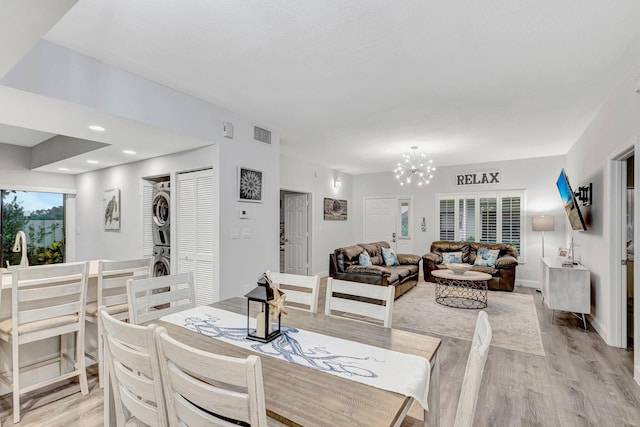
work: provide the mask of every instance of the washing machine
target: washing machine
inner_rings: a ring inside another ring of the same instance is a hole
[[[153,265],[153,277],[157,277],[171,274],[170,273],[170,247],[166,246],[154,246],[153,255],[154,260]]]
[[[170,246],[170,182],[167,181],[154,184],[152,194],[152,225],[153,241],[154,245]]]

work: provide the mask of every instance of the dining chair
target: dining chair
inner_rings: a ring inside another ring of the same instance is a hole
[[[13,422],[17,424],[20,420],[20,395],[73,377],[78,376],[82,395],[88,394],[88,387],[84,355],[85,310],[89,262],[37,266],[15,269],[12,274],[12,294],[11,317],[0,321],[0,339],[11,344],[12,362],[11,384],[13,393]],[[38,361],[37,366],[53,363],[58,364],[59,373],[56,377],[40,381],[34,384],[25,386],[21,384],[20,372],[36,366],[20,366],[20,349],[22,345],[54,337],[60,337],[60,352],[49,361]],[[75,334],[75,356],[68,356],[67,334]]]
[[[139,324],[157,319],[163,316],[195,307],[195,292],[192,272],[188,272],[145,279],[129,279],[126,284],[129,301],[129,321],[135,324]]]
[[[87,351],[86,356],[98,363],[99,370],[99,386],[103,388],[104,366],[102,331],[98,318],[98,307],[105,306],[109,314],[119,320],[126,320],[129,316],[129,309],[126,288],[126,280],[133,278],[148,278],[152,275],[153,258],[133,259],[135,260],[113,261],[99,261],[98,266],[97,289],[97,300],[86,304],[86,321],[97,324],[97,355]]]
[[[318,310],[319,290],[320,280],[319,276],[307,276],[267,271],[267,275],[276,287],[283,290],[286,295],[286,299],[287,303],[293,303],[296,305],[289,305],[288,307],[309,311],[316,314]]]
[[[355,320],[363,320],[374,319],[383,321],[384,327],[391,327],[394,301],[394,292],[395,290],[393,286],[380,286],[363,283],[340,280],[329,277],[327,280],[327,284],[325,306],[325,315],[333,315],[332,311],[339,312],[348,316],[339,316],[353,318],[349,315],[359,316]]]
[[[115,409],[116,422],[104,423],[108,425],[124,426],[144,424],[150,426],[167,426],[166,409],[155,342],[154,331],[158,325],[139,326],[124,322],[110,315],[106,307],[102,306],[99,309],[99,321],[102,325],[106,365],[105,371],[109,377],[105,387],[105,417],[109,417],[110,404],[109,397],[113,395],[113,402]]]
[[[468,357],[461,390],[458,401],[455,419],[453,427],[471,427],[473,424],[477,403],[479,389],[481,384],[485,365],[492,337],[492,329],[486,312],[481,310],[478,314],[470,351]],[[402,424],[402,427],[424,426],[425,423],[408,416]]]
[[[266,427],[267,423],[262,371],[260,358],[252,354],[245,359],[223,356],[193,348],[169,336],[164,327],[159,327],[155,332],[160,366],[169,422],[171,426],[184,425],[188,426],[205,425],[234,425],[239,422],[249,424],[253,427]]]

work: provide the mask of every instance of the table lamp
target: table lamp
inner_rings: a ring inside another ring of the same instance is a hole
[[[542,232],[542,256],[544,259],[544,231],[554,231],[554,216],[540,215],[542,216],[534,216],[532,219],[532,231]]]

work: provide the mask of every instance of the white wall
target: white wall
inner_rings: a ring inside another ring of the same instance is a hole
[[[60,192],[69,193],[75,193],[75,182],[73,176],[61,174],[38,172],[29,170],[30,164],[30,148],[19,146],[0,143],[0,188],[7,189]]]
[[[613,302],[611,297],[617,284],[611,282],[610,278],[613,268],[618,268],[618,262],[610,264],[609,259],[612,250],[611,245],[612,238],[609,226],[613,219],[608,217],[608,201],[611,195],[607,193],[611,185],[607,170],[608,158],[624,147],[636,141],[640,135],[640,95],[636,92],[637,80],[640,75],[640,63],[637,63],[603,106],[597,115],[567,154],[567,172],[571,177],[573,187],[593,181],[592,227],[588,232],[577,234],[575,238],[581,246],[577,249],[582,255],[582,262],[591,269],[593,314],[592,323],[607,343],[611,343],[615,334],[615,318],[620,315],[611,308]],[[635,324],[636,338],[640,329],[640,286],[637,270],[635,276]],[[639,352],[635,352],[636,381],[640,382],[640,361]],[[638,253],[638,243],[636,239],[634,250]],[[638,193],[636,189],[635,197],[638,201]],[[640,153],[636,152],[636,160]]]
[[[138,233],[131,227],[140,221],[126,213],[127,208],[139,204],[135,199],[140,177],[182,170],[193,170],[203,166],[212,166],[219,179],[220,225],[220,297],[225,298],[242,294],[256,285],[256,279],[261,272],[278,267],[279,134],[267,125],[130,73],[49,42],[42,41],[2,79],[2,84],[50,98],[81,105],[109,114],[152,126],[154,131],[164,130],[191,138],[201,139],[203,143],[216,144],[217,156],[207,148],[197,154],[180,153],[151,160],[130,166],[121,166],[78,176],[78,222],[80,230],[76,255],[83,258],[122,257],[126,254],[139,253]],[[125,215],[120,233],[105,233],[99,225],[101,214],[95,217],[103,189],[119,187],[128,191],[121,201]],[[237,166],[243,166],[264,171],[264,203],[242,203],[237,200]],[[253,141],[253,127],[254,123],[273,131],[271,145]],[[237,227],[250,229],[250,238],[231,240],[231,229]],[[222,121],[231,121],[234,125],[234,139],[222,138]],[[237,215],[241,206],[249,210],[250,220],[240,220]],[[137,215],[138,207],[130,213]]]
[[[329,269],[329,256],[336,248],[357,243],[352,233],[354,217],[358,215],[358,210],[354,209],[353,200],[351,193],[352,179],[351,175],[339,172],[314,163],[281,154],[280,159],[280,189],[307,193],[312,193],[312,237],[311,274],[328,275]],[[323,213],[323,198],[346,199],[348,208],[347,221],[325,221]],[[339,188],[334,188],[334,180],[339,176],[343,185]]]
[[[538,260],[541,255],[541,234],[531,231],[531,217],[538,215],[553,215],[555,219],[555,231],[545,233],[545,256],[555,254],[558,248],[564,245],[564,228],[568,224],[555,183],[564,163],[563,156],[550,157],[437,168],[434,178],[428,186],[400,186],[392,172],[374,174],[358,175],[353,177],[353,228],[354,242],[363,240],[363,201],[366,196],[384,196],[389,197],[413,195],[413,230],[412,230],[414,253],[421,255],[428,252],[432,241],[438,240],[436,225],[437,213],[436,196],[440,194],[514,190],[526,190],[526,207],[524,227],[524,246],[526,250],[526,263],[519,265],[516,271],[517,283],[535,287],[539,286],[541,268]],[[456,186],[455,175],[462,173],[468,173],[489,170],[501,170],[501,184]],[[427,232],[420,231],[420,222],[422,217],[426,218]]]

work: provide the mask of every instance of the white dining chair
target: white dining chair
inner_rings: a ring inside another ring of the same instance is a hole
[[[99,370],[99,387],[103,387],[104,370],[103,344],[101,327],[98,321],[98,307],[105,306],[109,314],[119,320],[126,320],[129,316],[129,308],[126,287],[126,280],[133,278],[151,278],[153,262],[152,258],[117,261],[99,261],[98,265],[97,288],[97,300],[86,304],[86,321],[97,325],[97,353],[87,352],[87,356],[98,363]]]
[[[103,306],[99,308],[99,321],[102,325],[106,365],[105,371],[109,377],[105,389],[105,420],[109,417],[110,404],[109,397],[113,396],[116,420],[109,420],[108,425],[125,426],[143,425],[163,427],[167,425],[166,408],[154,335],[157,325],[139,326],[123,322],[110,315],[107,308]]]
[[[473,424],[477,404],[478,394],[482,380],[485,365],[492,337],[492,330],[486,311],[480,311],[478,315],[470,351],[468,357],[461,390],[458,401],[455,419],[453,427],[471,427]],[[428,424],[411,417],[406,417],[401,427],[406,427],[423,426]]]
[[[12,292],[11,317],[0,321],[0,339],[11,344],[12,360],[13,422],[17,424],[20,420],[20,395],[73,377],[79,377],[80,388],[83,395],[88,394],[88,387],[84,355],[85,310],[89,263],[69,263],[21,268],[12,271]],[[21,371],[27,370],[30,366],[20,366],[20,349],[23,345],[54,337],[60,337],[60,353],[49,361],[38,361],[37,366],[43,366],[47,362],[59,364],[59,375],[27,386],[21,385]],[[75,334],[75,354],[72,361],[67,353],[67,338],[68,334]]]
[[[313,313],[317,313],[318,307],[320,279],[318,275],[312,276],[307,276],[267,271],[267,275],[274,285],[285,292],[287,303],[293,303],[296,305],[288,305],[288,307],[305,310]]]
[[[381,321],[385,327],[391,327],[393,310],[395,288],[392,286],[380,286],[362,283],[340,280],[329,277],[327,280],[327,284],[325,304],[325,315],[334,315],[332,311],[339,312],[341,318],[345,314],[358,316],[356,320],[368,321],[368,319],[373,319]],[[354,318],[349,316],[345,317]]]
[[[235,358],[214,354],[191,347],[169,336],[164,326],[156,329],[156,341],[169,421],[170,426],[234,425],[238,421],[247,423],[254,427],[267,427],[267,422],[261,362],[258,356],[252,355],[245,358]]]
[[[129,300],[129,321],[135,324],[139,324],[157,319],[163,316],[195,307],[195,292],[192,272],[155,277],[144,279],[128,279],[127,284],[127,292]]]

